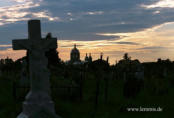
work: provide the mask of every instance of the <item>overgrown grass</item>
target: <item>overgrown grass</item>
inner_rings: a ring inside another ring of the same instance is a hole
[[[83,92],[83,98],[81,102],[78,98],[79,91],[77,90],[71,94],[74,94],[78,97],[75,99],[65,99],[61,97],[61,94],[56,95],[56,92],[61,92],[66,94],[64,95],[68,95],[68,92],[57,89],[57,90],[52,91],[52,96],[54,101],[57,114],[64,118],[173,118],[174,104],[174,87],[170,86],[167,79],[166,78],[166,83],[159,83],[162,84],[166,84],[168,88],[168,93],[164,93],[161,95],[157,93],[153,93],[154,91],[150,88],[156,86],[163,89],[165,86],[159,85],[155,83],[158,80],[145,81],[145,86],[137,96],[133,99],[126,99],[123,95],[123,90],[124,82],[121,80],[109,80],[108,96],[108,100],[109,101],[105,102],[105,91],[104,93],[105,85],[105,81],[101,79],[100,84],[99,99],[97,107],[95,104],[96,86],[96,81],[95,76],[89,74],[88,78],[84,81]],[[18,76],[11,75],[5,74],[0,77],[0,118],[15,118],[21,112],[22,106],[22,101],[16,101],[13,99],[12,88],[12,84],[13,80],[18,78]],[[126,109],[128,107],[135,107],[139,108],[140,106],[149,108],[154,107],[159,107],[163,108],[163,112],[127,112]],[[70,84],[69,80],[63,80],[63,77],[53,77],[51,80],[53,84],[59,83],[59,85]]]

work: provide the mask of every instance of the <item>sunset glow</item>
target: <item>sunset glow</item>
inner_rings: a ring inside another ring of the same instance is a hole
[[[53,36],[58,38],[58,49],[60,58],[65,61],[70,59],[70,52],[74,44],[76,44],[81,53],[81,59],[84,60],[85,53],[91,53],[94,60],[99,58],[102,51],[105,59],[109,56],[111,64],[114,64],[116,60],[120,60],[125,52],[129,53],[132,59],[138,59],[143,62],[150,61],[155,61],[159,58],[166,59],[168,58],[174,61],[174,15],[173,17],[174,0],[159,0],[155,2],[150,1],[146,2],[135,2],[125,3],[121,1],[119,2],[103,2],[101,3],[97,0],[95,2],[85,1],[86,4],[91,5],[95,5],[99,7],[93,7],[89,10],[88,7],[79,7],[84,2],[77,0],[77,3],[73,2],[68,2],[63,1],[57,2],[50,2],[47,0],[10,0],[10,2],[4,2],[0,0],[0,3],[4,3],[0,7],[0,33],[2,37],[0,47],[0,58],[6,58],[7,56],[15,60],[25,55],[25,51],[13,51],[11,45],[11,40],[17,38],[27,38],[27,20],[32,19],[40,19],[42,23],[42,30],[43,38],[49,32],[53,33]],[[112,7],[113,4],[118,4],[118,7]],[[104,5],[110,5],[111,7],[105,8]]]

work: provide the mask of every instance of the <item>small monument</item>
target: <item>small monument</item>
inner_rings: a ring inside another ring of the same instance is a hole
[[[12,41],[14,50],[28,50],[29,54],[29,67],[30,87],[31,85],[30,90],[26,97],[24,102],[23,103],[23,109],[22,113],[16,118],[44,118],[42,117],[51,118],[61,118],[55,113],[54,104],[52,100],[51,101],[50,93],[49,76],[50,76],[49,72],[47,68],[47,63],[48,65],[47,59],[45,56],[45,52],[53,48],[57,48],[57,38],[53,38],[49,40],[43,39],[41,37],[41,33],[40,20],[31,20],[29,21],[28,22],[28,34],[29,32],[28,41],[27,39],[15,40]]]

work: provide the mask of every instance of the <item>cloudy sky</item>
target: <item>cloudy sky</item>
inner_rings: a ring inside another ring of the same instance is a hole
[[[93,58],[95,59],[99,58],[100,53],[104,52],[104,59],[108,56],[110,57],[110,63],[115,63],[115,61],[121,59],[124,53],[128,52],[132,59],[139,59],[141,62],[154,61],[158,58],[174,60],[174,0],[0,0],[0,58],[4,58],[8,56],[14,59],[20,58],[25,55],[25,51],[13,51],[11,44],[12,39],[20,39],[28,37],[27,28],[27,21],[31,19],[40,19],[42,23],[42,38],[49,32],[51,32],[53,36],[58,38],[58,49],[60,57],[64,60],[68,60],[70,51],[76,42],[81,53],[81,59],[84,59],[85,53],[92,53]]]

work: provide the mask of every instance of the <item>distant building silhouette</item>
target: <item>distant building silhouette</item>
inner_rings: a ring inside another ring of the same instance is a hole
[[[88,62],[89,59],[87,54],[86,52],[85,61],[86,62]]]
[[[85,63],[90,62],[92,62],[92,57],[90,52],[89,54],[89,58],[86,52],[85,61],[84,59]]]
[[[71,51],[70,55],[70,59],[69,63],[72,64],[81,64],[80,56],[80,52],[77,48],[75,43],[74,46],[74,47]]]
[[[92,61],[90,62],[92,63],[88,63],[88,68],[91,68],[89,69],[94,71],[99,70],[97,71],[101,70],[108,71],[109,70],[109,66],[110,66],[108,62],[109,58],[108,56],[106,61],[104,58],[103,60],[103,53],[101,53],[100,56],[100,58],[96,60]],[[92,57],[91,56],[91,58],[92,58]]]
[[[103,60],[103,53],[100,54],[100,59]]]
[[[90,52],[89,55],[89,62],[92,62],[92,57]]]
[[[106,60],[108,64],[109,62],[109,56],[107,56],[107,60]]]
[[[100,62],[99,64],[100,64],[104,63],[109,65],[109,58],[108,56],[106,60],[103,59],[103,53],[100,54],[100,58],[98,60],[94,60],[93,62],[93,59],[91,55],[91,53],[89,53],[89,57],[87,52],[86,55],[84,59],[85,60],[80,60],[80,52],[77,47],[75,43],[74,46],[74,47],[71,51],[70,56],[70,60],[65,62],[67,63],[66,64],[80,65],[81,64],[88,64],[93,63],[93,64],[97,62],[97,63]]]

